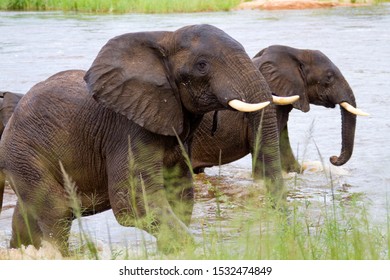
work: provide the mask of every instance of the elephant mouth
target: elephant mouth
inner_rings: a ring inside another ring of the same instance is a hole
[[[316,100],[309,102],[311,103],[318,106],[322,106],[326,108],[335,108],[336,104],[332,102],[328,101]]]

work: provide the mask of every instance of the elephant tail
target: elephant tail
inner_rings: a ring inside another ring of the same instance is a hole
[[[5,176],[3,172],[1,170],[0,173],[0,215],[1,213],[3,201],[4,192],[5,186]]]

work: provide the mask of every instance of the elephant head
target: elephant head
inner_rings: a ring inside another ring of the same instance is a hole
[[[290,111],[294,108],[307,112],[310,108],[310,104],[320,105],[333,108],[339,103],[341,107],[342,123],[342,146],[340,156],[334,156],[330,158],[333,165],[342,165],[349,160],[353,151],[356,122],[356,115],[368,115],[356,108],[356,102],[352,90],[338,68],[322,53],[318,51],[296,49],[285,46],[270,46],[257,54],[253,59],[254,65],[260,70],[273,93],[279,95],[273,101],[276,108],[276,116],[274,120],[278,125],[278,136],[279,150],[282,169],[288,172],[301,172],[302,168],[295,158],[289,141],[287,124]],[[214,118],[212,113],[206,114],[200,124],[200,128],[195,132],[192,147],[192,162],[195,173],[203,172],[204,168],[227,163],[237,160],[251,153],[253,161],[252,168],[254,178],[262,178],[273,168],[269,160],[274,153],[267,153],[268,149],[256,153],[255,139],[261,138],[261,147],[268,146],[276,137],[270,135],[270,131],[264,121],[272,116],[270,105],[260,113],[256,112],[245,114],[238,112],[224,111],[218,114],[218,128],[214,128]],[[279,96],[286,97],[288,102],[280,100]],[[257,126],[263,121],[260,132]],[[293,101],[292,105],[287,103]]]
[[[284,96],[299,95],[299,100],[293,103],[293,107],[307,113],[310,109],[310,104],[333,108],[338,104],[340,105],[342,121],[342,146],[340,156],[332,156],[330,159],[331,163],[338,166],[346,163],[350,158],[353,153],[356,122],[356,115],[366,115],[365,113],[357,109],[354,95],[352,90],[340,71],[336,65],[326,56],[322,52],[314,50],[297,49],[285,46],[274,45],[260,51],[253,59],[254,63],[260,70],[266,79],[272,91],[277,95]],[[287,123],[286,109],[281,108],[278,112],[279,116],[279,129],[283,130]]]

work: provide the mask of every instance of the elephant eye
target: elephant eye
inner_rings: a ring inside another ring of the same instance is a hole
[[[327,75],[326,82],[327,85],[329,85],[333,82],[334,78],[334,77],[333,73],[329,72]]]
[[[204,60],[202,60],[198,62],[197,61],[196,68],[201,74],[206,74],[208,70],[209,66],[209,64]]]

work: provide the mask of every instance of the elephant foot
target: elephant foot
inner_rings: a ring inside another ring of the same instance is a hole
[[[200,174],[205,172],[205,167],[198,167],[193,169],[194,174]]]
[[[188,252],[192,252],[195,250],[196,246],[194,238],[191,233],[187,229],[186,231],[180,230],[176,230],[170,227],[166,226],[161,228],[157,236],[157,244],[158,250],[168,255],[171,254],[177,254],[184,251]]]
[[[303,168],[295,159],[294,161],[288,162],[282,162],[282,168],[285,172],[290,173],[290,172],[301,173],[305,170]]]

